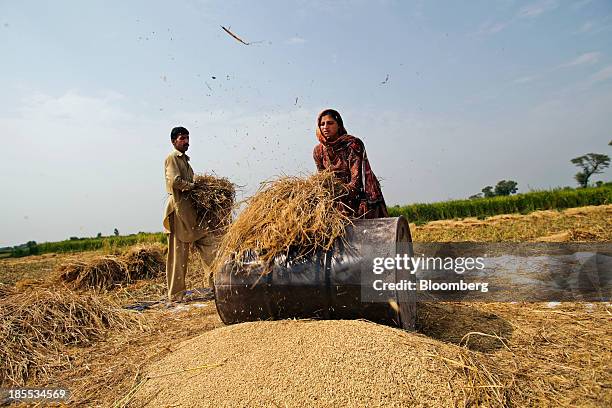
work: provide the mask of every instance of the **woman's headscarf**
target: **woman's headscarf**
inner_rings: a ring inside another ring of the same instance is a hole
[[[336,110],[330,109],[325,109],[318,115],[317,119],[316,136],[320,143],[325,147],[326,154],[333,154],[334,149],[341,149],[349,143],[358,140],[353,136],[349,135],[345,129],[341,115]],[[369,203],[378,203],[382,204],[381,210],[382,212],[381,216],[385,217],[388,216],[386,207],[379,182],[372,170],[364,147],[363,151],[362,166],[362,187]],[[329,115],[338,123],[338,135],[335,139],[331,140],[323,135],[320,129],[320,124],[322,117]]]

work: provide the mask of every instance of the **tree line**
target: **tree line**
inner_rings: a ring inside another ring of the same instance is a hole
[[[610,166],[610,158],[607,154],[590,153],[571,159],[570,162],[582,170],[573,176],[580,188],[584,188],[589,187],[589,182],[592,176],[603,173],[603,170]],[[517,193],[518,189],[518,182],[511,180],[501,180],[494,186],[486,186],[478,193],[470,196],[469,199],[488,198],[499,196],[508,196]],[[592,186],[599,187],[605,183],[602,181],[598,181]],[[611,140],[608,145],[612,145]]]

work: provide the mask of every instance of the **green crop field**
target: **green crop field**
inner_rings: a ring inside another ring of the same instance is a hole
[[[391,216],[403,215],[411,222],[422,224],[430,221],[471,217],[483,218],[487,216],[516,213],[525,214],[538,210],[558,210],[575,207],[608,204],[612,203],[612,184],[609,183],[601,187],[574,189],[559,189],[544,191],[537,191],[509,196],[499,196],[495,197],[448,201],[428,204],[415,204],[390,207],[389,212]]]
[[[45,242],[30,247],[14,249],[9,256],[16,257],[38,254],[51,253],[79,252],[97,250],[106,250],[111,251],[122,248],[141,243],[153,243],[155,242],[166,243],[166,235],[162,233],[144,233],[140,233],[123,236],[115,236],[95,238],[80,238],[72,239],[56,242]]]
[[[415,204],[390,207],[389,212],[390,216],[404,215],[409,221],[420,225],[432,221],[446,219],[457,219],[469,217],[483,218],[488,216],[517,213],[525,214],[538,210],[555,210],[592,205],[612,204],[612,182],[600,187],[573,189],[559,189],[544,191],[538,191],[508,196],[449,201],[426,204]],[[12,249],[4,248],[0,254],[0,258],[25,256],[29,255],[49,253],[61,253],[100,250],[112,251],[141,243],[166,243],[166,235],[162,233],[145,233],[141,233],[123,236],[114,236],[95,238],[74,238],[57,242],[46,242],[29,246],[25,244]]]

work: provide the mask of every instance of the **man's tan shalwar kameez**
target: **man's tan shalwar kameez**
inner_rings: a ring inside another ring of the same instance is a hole
[[[196,211],[191,202],[186,196],[186,192],[193,187],[194,172],[189,163],[189,156],[175,149],[165,158],[165,177],[166,187],[169,197],[165,212],[163,223],[165,231],[168,235],[168,253],[166,267],[169,300],[182,300],[186,289],[185,283],[190,245],[197,250],[205,263],[211,265],[215,250],[214,238],[208,234],[205,228],[198,226]]]

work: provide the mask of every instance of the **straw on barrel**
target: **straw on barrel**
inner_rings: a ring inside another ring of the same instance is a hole
[[[350,220],[342,210],[341,198],[347,194],[346,187],[330,172],[321,172],[307,177],[296,177],[288,176],[263,183],[257,193],[246,201],[246,207],[228,229],[220,245],[214,269],[218,270],[221,265],[232,258],[239,263],[249,254],[255,253],[262,265],[269,265],[277,255],[290,254],[297,257],[303,256],[319,249],[331,249],[335,240],[344,236],[345,229]]]

